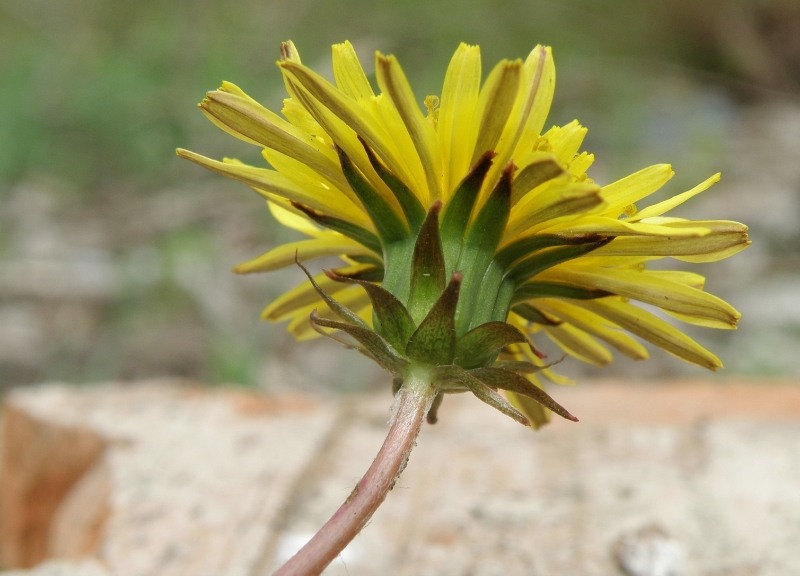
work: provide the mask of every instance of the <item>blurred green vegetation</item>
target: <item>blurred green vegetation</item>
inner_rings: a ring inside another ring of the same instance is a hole
[[[701,47],[694,47],[695,35],[680,23],[689,16],[675,12],[686,10],[699,18],[716,7],[721,26],[731,11],[742,11],[746,1],[691,3],[674,0],[665,2],[570,0],[562,1],[478,0],[467,5],[457,0],[399,2],[296,0],[226,2],[202,0],[188,4],[150,0],[133,3],[88,1],[4,0],[0,5],[0,35],[4,47],[0,54],[0,97],[5,109],[0,142],[0,183],[5,185],[32,175],[50,174],[90,194],[124,180],[139,191],[153,191],[184,176],[172,160],[171,149],[207,141],[206,147],[217,149],[224,138],[207,127],[191,105],[224,78],[239,83],[274,107],[280,102],[280,79],[273,65],[280,40],[292,38],[310,63],[325,63],[331,43],[350,38],[368,59],[373,49],[397,53],[421,94],[437,92],[448,58],[459,41],[481,44],[487,64],[503,57],[524,56],[536,42],[554,45],[561,82],[554,121],[570,120],[573,115],[600,117],[626,110],[635,117],[623,120],[609,141],[619,142],[618,136],[636,134],[636,106],[629,105],[641,100],[638,73],[680,65],[716,73],[738,73],[735,53],[725,53],[709,34]]]
[[[606,182],[652,162],[672,161],[679,170],[675,187],[695,182],[717,169],[734,102],[756,98],[765,91],[795,89],[800,55],[796,35],[785,32],[800,3],[788,0],[689,1],[495,0],[456,1],[272,0],[119,3],[90,0],[0,0],[0,100],[4,108],[0,125],[0,202],[23,195],[21,213],[30,213],[28,188],[44,188],[51,222],[62,222],[61,246],[76,246],[78,259],[97,249],[112,259],[115,293],[98,303],[82,344],[75,344],[69,325],[44,330],[57,342],[49,342],[37,366],[0,361],[0,379],[21,382],[53,377],[82,380],[153,374],[166,371],[217,381],[255,382],[261,378],[258,354],[281,346],[255,318],[258,308],[290,280],[233,279],[264,298],[249,301],[252,324],[231,313],[231,326],[190,280],[175,277],[185,261],[212,268],[199,282],[227,274],[233,258],[253,256],[275,241],[261,203],[225,205],[234,190],[245,198],[247,191],[175,159],[174,148],[182,146],[213,156],[238,156],[257,163],[259,153],[213,128],[193,106],[223,79],[233,81],[273,109],[281,107],[282,83],[274,64],[280,41],[293,38],[306,62],[326,70],[330,44],[350,38],[368,67],[374,49],[397,54],[420,97],[438,91],[448,59],[459,42],[480,43],[486,68],[502,57],[524,57],[537,42],[553,45],[559,75],[552,124],[579,118],[590,130],[586,148],[599,154],[595,175]],[[159,331],[178,343],[193,339],[196,349],[175,352],[169,360],[149,367],[124,360],[131,346]],[[12,260],[40,254],[23,235],[33,231],[8,210],[0,237],[0,256]],[[78,241],[69,234],[98,219],[106,223],[103,233]],[[1,295],[10,306],[29,302],[24,294]],[[175,329],[181,322],[195,329],[188,334]],[[748,38],[748,50],[741,51],[736,39]],[[194,191],[215,188],[213,198]]]

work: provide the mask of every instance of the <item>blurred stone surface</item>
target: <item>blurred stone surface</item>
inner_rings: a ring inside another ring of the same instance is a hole
[[[97,463],[105,448],[105,441],[95,430],[80,421],[66,422],[59,418],[42,417],[11,402],[3,414],[3,457],[0,477],[0,558],[4,564],[15,566],[27,566],[35,563],[60,547],[56,543],[62,537],[55,528],[62,507],[86,476],[95,476],[89,472]],[[96,528],[102,521],[102,504],[106,500],[105,482],[87,501],[88,507],[76,510],[69,522],[71,526],[68,536],[74,554],[84,554],[96,547],[98,536]],[[86,508],[97,514],[88,525],[80,521]]]
[[[51,560],[38,565],[35,571],[21,570],[11,570],[3,572],[4,576],[29,576],[34,573],[37,576],[110,576],[108,570],[101,564],[94,560],[81,560],[73,561]]]
[[[645,383],[586,382],[575,388],[556,388],[552,393],[583,420],[578,424],[559,421],[534,434],[464,394],[446,398],[438,425],[425,427],[405,473],[369,525],[325,574],[474,575],[547,575],[552,574],[666,576],[783,575],[800,573],[800,490],[800,383],[716,380]],[[212,389],[167,380],[79,388],[56,384],[15,390],[5,398],[0,510],[3,562],[7,568],[49,559],[38,567],[6,572],[11,576],[190,574],[201,576],[268,575],[282,559],[293,553],[338,506],[367,467],[382,441],[390,402],[387,395],[359,395],[332,402],[294,396],[269,397],[234,389]]]

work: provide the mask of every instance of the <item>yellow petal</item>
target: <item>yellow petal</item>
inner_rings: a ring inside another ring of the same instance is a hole
[[[341,191],[324,187],[318,184],[313,188],[300,187],[286,176],[276,171],[263,168],[257,168],[233,161],[217,161],[183,149],[178,149],[178,155],[213,171],[246,183],[265,198],[271,199],[273,195],[292,201],[297,201],[329,215],[355,223],[370,230],[373,229],[362,210],[354,205]]]
[[[383,92],[387,94],[396,107],[413,142],[417,153],[425,171],[427,187],[427,193],[419,195],[424,201],[424,205],[428,205],[431,201],[441,198],[441,184],[440,180],[442,161],[437,144],[436,134],[432,125],[427,122],[415,98],[411,88],[400,66],[395,57],[378,54],[376,58],[376,72],[378,83]]]
[[[648,276],[660,278],[691,287],[700,290],[704,289],[705,285],[705,277],[700,274],[683,270],[647,270]]]
[[[290,123],[261,105],[232,84],[226,82],[221,89],[209,92],[199,105],[202,112],[216,125],[232,135],[249,143],[272,147],[292,152],[296,147],[304,145],[303,134]]]
[[[663,225],[640,222],[630,222],[605,216],[587,215],[582,215],[579,219],[568,221],[545,222],[538,231],[573,236],[589,234],[597,234],[609,236],[654,236],[674,238],[694,238],[706,236],[711,234],[711,229],[701,224],[689,221],[686,226],[673,226],[667,227]],[[605,204],[599,204],[601,210],[605,211]],[[590,184],[584,184],[580,187],[589,188]]]
[[[504,242],[514,238],[542,224],[544,228],[556,227],[559,218],[580,213],[602,205],[602,200],[600,188],[594,184],[574,183],[566,184],[556,183],[552,185],[546,185],[535,194],[529,194],[520,200],[512,208],[504,238]],[[565,227],[569,228],[568,223],[561,223]]]
[[[638,360],[648,358],[647,349],[638,342],[619,329],[617,325],[586,309],[574,305],[566,301],[551,298],[539,299],[535,301],[536,308],[549,314],[605,341],[630,358]]]
[[[325,177],[317,171],[293,157],[273,150],[263,149],[262,155],[266,162],[279,173],[284,175],[295,183],[295,187],[312,192],[321,199],[331,197],[331,190],[337,190],[336,198],[343,196],[348,200],[347,206],[355,212],[364,212],[358,199],[345,179],[341,171],[337,166],[337,173],[333,174],[331,178]],[[334,211],[339,207],[331,207]]]
[[[655,345],[685,360],[713,370],[722,367],[722,362],[713,354],[676,328],[643,309],[614,298],[603,298],[597,300],[574,302],[579,306],[584,307],[610,320],[621,327]]]
[[[571,285],[602,290],[659,307],[665,310],[697,318],[721,328],[734,327],[742,315],[722,299],[708,293],[672,281],[646,271],[641,271],[618,269],[606,269],[596,266],[584,267],[571,262],[544,271],[537,279],[566,283]]]
[[[736,222],[716,221],[686,221],[688,222],[662,225],[662,236],[634,236],[618,237],[608,244],[591,253],[590,257],[611,256],[623,256],[672,257],[681,260],[693,262],[711,262],[726,258],[746,248],[750,243],[747,233],[747,227]],[[684,230],[700,228],[709,231],[702,236],[683,236]],[[672,235],[672,231],[678,231],[677,235]]]
[[[332,54],[333,72],[337,87],[349,96],[357,100],[374,97],[374,93],[355,51],[351,43],[347,41],[340,44],[334,44],[332,48]]]
[[[551,48],[539,45],[535,47],[525,60],[524,69],[524,85],[526,92],[524,100],[525,104],[521,112],[522,131],[515,146],[516,151],[524,153],[532,149],[542,130],[550,110],[554,94],[556,74]]]
[[[286,98],[283,102],[282,113],[292,125],[302,132],[309,143],[329,155],[333,162],[338,165],[338,160],[334,148],[334,143],[330,136],[302,104],[300,101],[292,98]]]
[[[563,126],[554,126],[541,137],[546,143],[546,150],[555,156],[561,164],[566,165],[573,161],[581,146],[588,130],[577,121],[574,120]]]
[[[437,131],[444,166],[446,172],[443,178],[443,201],[447,202],[455,188],[463,177],[469,170],[477,132],[476,111],[481,79],[481,60],[479,47],[461,43],[451,60],[446,73],[442,89],[437,126]]]
[[[535,151],[525,156],[523,167],[517,172],[512,184],[512,195],[511,199],[512,205],[517,203],[522,198],[529,193],[533,193],[538,188],[542,187],[563,174],[563,170],[552,154],[544,152]]]
[[[722,174],[718,173],[713,175],[693,188],[685,192],[653,205],[647,207],[637,212],[631,219],[635,221],[662,215],[707,189],[712,185],[720,180]]]
[[[392,173],[403,181],[406,185],[420,200],[424,206],[428,206],[426,178],[425,171],[410,134],[406,130],[404,122],[393,102],[386,94],[381,94],[372,99],[361,103],[363,108],[369,113],[373,121],[382,127],[385,133],[391,135],[391,139],[398,161],[394,164],[386,162],[387,167]]]
[[[294,158],[311,169],[335,181],[339,175],[338,165],[331,151],[308,143],[309,139],[303,131],[264,108],[248,97],[221,91],[215,91],[209,93],[200,106],[202,110],[215,124],[231,134],[247,142],[265,147]]]
[[[603,198],[608,202],[604,214],[615,218],[637,202],[651,194],[663,186],[675,174],[671,166],[667,164],[658,164],[646,168],[603,187]]]
[[[281,225],[298,231],[312,237],[319,237],[326,231],[311,221],[303,214],[291,210],[275,201],[268,200],[267,204],[273,216]]]
[[[570,386],[575,384],[575,381],[554,371],[546,366],[545,360],[539,358],[527,344],[515,344],[508,347],[511,352],[514,359],[528,361],[536,366],[543,367],[540,371],[535,374],[527,375],[528,379],[542,387],[537,377],[541,376],[556,384]],[[514,312],[511,312],[507,321],[525,334],[540,332],[540,327],[534,327],[530,326],[529,322]]]
[[[552,95],[542,91],[542,80],[553,81],[554,77],[545,78],[552,70],[552,60],[549,48],[537,46],[520,69],[520,80],[517,84],[517,93],[514,98],[514,106],[505,123],[502,134],[495,149],[497,155],[484,183],[481,193],[481,202],[485,199],[497,183],[502,172],[518,151],[525,153],[529,150],[527,138],[525,144],[520,144],[520,140],[535,130],[537,136],[544,118],[537,115],[543,112],[546,115]]]
[[[399,156],[391,136],[383,131],[380,124],[372,121],[357,102],[340,91],[326,80],[308,68],[292,62],[281,62],[281,68],[294,89],[295,97],[308,111],[338,146],[342,148],[373,186],[391,205],[396,206],[394,197],[374,171],[362,146],[357,137],[358,135],[367,143],[395,174],[402,178],[408,177],[408,171]]]
[[[595,158],[594,155],[586,152],[581,152],[570,161],[567,165],[568,170],[577,178],[584,178],[586,171],[590,168],[593,163]]]
[[[470,164],[474,164],[487,150],[497,152],[499,140],[509,122],[510,115],[517,99],[522,72],[522,61],[500,61],[491,72],[480,93],[479,100],[479,127],[477,140]]]
[[[270,271],[293,265],[296,260],[304,261],[324,256],[338,256],[342,254],[347,254],[351,256],[372,254],[372,252],[360,244],[339,234],[328,232],[318,238],[283,244],[267,252],[256,258],[240,264],[233,269],[236,273],[245,274]]]
[[[733,330],[737,329],[737,325],[733,324],[725,324],[713,319],[683,314],[673,311],[665,310],[666,314],[688,324],[708,328],[727,330]]]
[[[280,68],[283,63],[292,62],[299,65],[302,64],[299,53],[292,41],[282,42],[281,47],[281,58],[277,63]],[[295,88],[286,75],[283,75],[284,85],[287,92],[292,98],[296,97]]]
[[[564,323],[556,326],[545,326],[544,330],[550,339],[554,341],[562,350],[581,361],[598,366],[608,365],[613,359],[611,353],[594,338],[585,332],[569,324]]]
[[[288,60],[293,61],[297,63],[301,63],[300,55],[294,44],[292,40],[289,40],[281,43],[281,60]]]

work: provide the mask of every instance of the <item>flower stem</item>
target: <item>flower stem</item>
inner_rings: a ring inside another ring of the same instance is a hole
[[[418,435],[423,421],[437,392],[427,378],[421,378],[411,372],[396,395],[389,430],[382,446],[370,467],[347,499],[318,532],[291,558],[275,572],[275,576],[300,576],[320,574],[340,553],[367,523],[384,499],[405,467]]]

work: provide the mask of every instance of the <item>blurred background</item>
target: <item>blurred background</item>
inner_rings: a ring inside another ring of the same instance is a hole
[[[666,191],[679,193],[721,169],[723,181],[682,209],[685,216],[741,220],[750,224],[754,246],[731,260],[696,269],[709,275],[707,288],[733,303],[745,314],[737,334],[690,328],[689,333],[723,357],[727,368],[719,375],[800,376],[800,61],[800,3],[795,0],[663,0],[657,3],[628,0],[474,0],[467,9],[457,0],[396,2],[308,0],[99,2],[95,0],[0,0],[0,361],[0,388],[52,380],[87,382],[177,374],[213,384],[236,383],[278,392],[288,389],[335,393],[385,386],[388,380],[365,360],[326,341],[295,345],[280,326],[265,324],[257,317],[262,307],[301,278],[299,272],[238,277],[229,269],[290,237],[274,223],[259,198],[245,187],[176,159],[174,149],[182,146],[213,157],[232,156],[258,164],[259,152],[222,133],[206,121],[194,105],[223,79],[235,82],[272,109],[279,109],[284,90],[275,64],[280,41],[293,38],[307,64],[327,71],[331,44],[349,38],[369,65],[374,49],[397,54],[419,97],[439,92],[446,64],[460,40],[481,45],[486,70],[500,58],[524,57],[537,42],[553,45],[558,75],[555,103],[548,125],[578,119],[590,129],[585,148],[597,155],[591,176],[605,184],[649,164],[670,161],[678,172]],[[707,374],[657,351],[650,362],[636,363],[620,357],[604,371],[566,361],[560,368],[568,374],[657,377]]]

